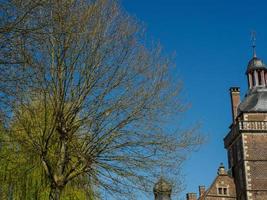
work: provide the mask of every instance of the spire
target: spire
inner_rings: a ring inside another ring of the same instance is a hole
[[[253,51],[253,58],[254,58],[258,57],[256,55],[256,32],[254,31],[252,31],[251,34],[252,45]]]

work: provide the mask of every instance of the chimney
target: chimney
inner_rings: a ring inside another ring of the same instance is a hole
[[[200,197],[204,195],[205,191],[205,186],[199,186],[199,195]]]
[[[231,101],[232,113],[232,119],[234,124],[235,124],[235,120],[237,116],[237,109],[240,102],[240,88],[238,87],[231,87],[230,90]]]
[[[186,195],[186,199],[189,200],[197,200],[197,196],[196,193],[187,193]]]

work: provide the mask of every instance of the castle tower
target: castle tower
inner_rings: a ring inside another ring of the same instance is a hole
[[[155,198],[155,200],[171,200],[171,196],[172,188],[171,184],[161,177],[157,183],[155,185],[153,189]]]
[[[240,103],[240,95],[239,88],[235,87],[231,88],[230,91],[233,121],[230,127],[230,131],[224,139],[225,148],[227,149],[228,155],[229,169],[230,167],[236,186],[236,195],[238,200],[267,200],[267,85],[267,68],[263,61],[256,56],[255,45],[253,47],[253,58],[249,61],[246,73],[248,81],[248,90],[243,100]]]

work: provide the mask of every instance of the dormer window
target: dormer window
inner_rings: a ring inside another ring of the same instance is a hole
[[[228,188],[224,187],[218,187],[218,192],[217,190],[218,194],[219,195],[228,195]]]

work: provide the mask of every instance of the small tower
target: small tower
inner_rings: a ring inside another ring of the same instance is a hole
[[[252,35],[253,45],[252,43],[253,53],[253,58],[249,61],[246,73],[247,75],[249,89],[253,89],[257,87],[265,87],[267,84],[266,80],[267,78],[267,71],[266,66],[261,59],[258,58],[256,54],[256,42],[255,44],[256,39],[255,32],[253,32]]]
[[[155,200],[171,200],[172,185],[162,177],[158,180],[158,181],[154,186],[153,190],[155,198]]]
[[[248,82],[249,89],[253,89],[257,87],[265,87],[266,85],[266,79],[267,71],[266,66],[261,59],[260,59],[254,55],[254,57],[249,61],[246,73],[247,74]]]

